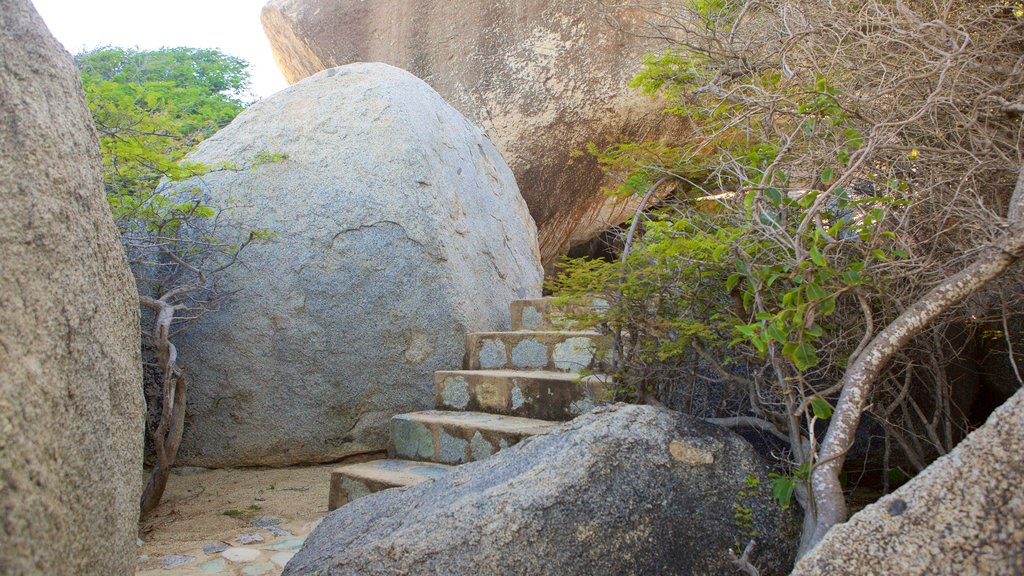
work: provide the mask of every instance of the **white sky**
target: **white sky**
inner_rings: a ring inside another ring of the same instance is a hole
[[[72,54],[101,45],[147,49],[166,47],[216,48],[226,53],[249,61],[253,94],[265,98],[288,85],[275,63],[259,18],[261,9],[269,0],[33,0],[34,5],[45,21],[51,32]]]

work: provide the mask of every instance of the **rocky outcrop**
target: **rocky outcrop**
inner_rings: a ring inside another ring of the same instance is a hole
[[[0,0],[0,205],[0,574],[133,574],[142,464],[143,420],[138,299],[103,192],[98,143],[73,61],[50,34],[29,0]]]
[[[433,396],[433,371],[460,365],[466,331],[503,328],[509,324],[508,302],[519,295],[538,294],[541,277],[535,227],[506,164],[486,137],[424,83],[404,71],[382,64],[357,64],[323,72],[245,110],[232,124],[202,144],[190,159],[211,164],[222,161],[241,163],[261,152],[285,153],[287,160],[244,171],[224,171],[207,175],[201,185],[214,205],[233,206],[231,219],[277,234],[272,244],[252,248],[242,265],[228,270],[220,281],[223,291],[241,290],[201,320],[179,343],[181,359],[191,375],[189,418],[178,460],[180,464],[212,467],[322,462],[386,449],[389,418],[398,412],[428,408]]]
[[[390,490],[356,500],[328,515],[286,567],[285,574],[364,575],[405,574],[557,574],[565,576],[603,574],[736,574],[729,550],[744,547],[751,538],[758,540],[751,558],[764,575],[786,573],[791,567],[799,533],[799,519],[793,510],[783,511],[770,500],[768,469],[750,445],[731,432],[679,414],[650,407],[617,405],[587,414],[544,435],[530,438],[485,460],[464,465],[439,478],[404,489]],[[753,488],[747,478],[757,478],[760,486]],[[749,517],[737,513],[737,506],[749,512]]]
[[[820,544],[797,564],[794,575],[845,574],[899,574],[903,575],[1024,574],[1024,458],[1024,392],[1019,392],[992,414],[984,426],[972,433],[949,454],[937,460],[907,484],[856,514],[846,523],[834,527]]]
[[[423,79],[464,114],[487,132],[511,167],[540,230],[540,248],[546,266],[567,249],[622,221],[633,205],[610,201],[601,191],[603,176],[595,160],[588,155],[573,155],[591,142],[604,144],[610,139],[649,139],[682,134],[682,126],[661,111],[662,105],[628,87],[629,80],[639,71],[644,53],[659,49],[663,44],[636,33],[647,32],[652,13],[633,7],[612,7],[598,0],[473,0],[458,2],[447,0],[272,0],[264,7],[262,19],[278,63],[291,83],[330,67],[360,61],[380,61],[400,67]]]

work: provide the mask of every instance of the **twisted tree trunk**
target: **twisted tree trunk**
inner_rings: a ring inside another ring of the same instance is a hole
[[[813,516],[814,531],[804,531],[799,555],[803,556],[821,540],[832,526],[847,520],[848,510],[839,479],[846,453],[852,444],[875,381],[892,357],[933,321],[953,306],[980,290],[1024,256],[1024,166],[1019,173],[1008,211],[1009,226],[1002,238],[985,248],[970,266],[941,283],[915,302],[873,338],[844,374],[841,394],[818,454],[817,463],[811,475],[812,506],[804,512]]]
[[[162,403],[159,423],[156,429],[150,432],[156,454],[156,460],[141,497],[141,517],[145,518],[159,503],[166,486],[182,437],[185,412],[187,384],[183,371],[177,364],[177,349],[170,341],[170,330],[176,312],[183,307],[169,304],[162,299],[158,300],[144,296],[139,298],[143,305],[153,310],[156,314],[152,335],[159,365],[163,376],[161,383]]]

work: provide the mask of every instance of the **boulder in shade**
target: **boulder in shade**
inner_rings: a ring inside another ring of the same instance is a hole
[[[142,394],[138,298],[103,191],[98,142],[75,66],[28,0],[0,0],[0,305],[0,575],[93,574],[127,575],[134,573],[144,433],[144,403]]]
[[[801,527],[796,510],[783,511],[770,498],[769,468],[748,443],[732,432],[686,416],[651,407],[618,405],[596,410],[541,436],[533,437],[480,462],[463,465],[435,480],[403,489],[388,490],[353,501],[328,515],[286,567],[285,575],[557,574],[563,576],[607,574],[736,574],[730,549],[738,552],[752,539],[757,541],[751,558],[763,575],[786,574],[792,566]],[[749,510],[749,520],[737,520],[737,504]],[[758,486],[753,488],[747,479],[756,477]]]

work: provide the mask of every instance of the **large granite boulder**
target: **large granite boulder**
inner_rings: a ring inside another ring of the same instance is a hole
[[[211,164],[226,160],[241,164],[261,152],[286,153],[289,159],[250,170],[217,172],[204,177],[203,187],[214,205],[235,205],[230,218],[278,234],[273,244],[251,248],[242,265],[229,269],[219,282],[224,291],[240,290],[183,336],[178,349],[191,378],[187,424],[178,463],[210,467],[323,462],[386,449],[389,418],[397,413],[428,408],[433,398],[433,372],[460,366],[465,332],[507,328],[509,300],[539,294],[541,275],[534,224],[506,164],[489,140],[428,86],[408,73],[384,64],[357,64],[325,71],[248,108],[233,123],[202,144],[190,159]]]
[[[74,63],[49,32],[28,0],[0,0],[0,305],[0,574],[132,574],[133,570],[142,475],[143,414],[138,299],[103,192],[98,143]]]
[[[528,439],[485,460],[461,466],[447,476],[406,489],[388,490],[352,502],[328,515],[286,567],[285,575],[315,574],[328,575],[444,574],[465,575],[557,574],[562,576],[606,574],[737,574],[730,552],[757,540],[751,559],[763,575],[784,574],[791,568],[799,535],[799,517],[793,508],[785,512],[771,501],[768,468],[751,446],[732,432],[683,415],[651,407],[618,405],[583,416],[546,435]],[[752,488],[750,478],[760,483]]]
[[[937,460],[904,486],[856,514],[847,522],[833,528],[819,545],[797,564],[794,575],[894,574],[907,575],[1024,574],[1024,393],[1018,393],[993,413],[985,425],[969,435],[949,454]]]
[[[511,166],[540,231],[540,249],[546,266],[567,249],[624,220],[633,205],[610,201],[601,191],[604,176],[592,156],[573,154],[586,148],[588,141],[604,145],[611,139],[652,139],[685,134],[683,125],[673,117],[661,113],[662,104],[627,87],[630,80],[640,69],[643,55],[664,45],[653,37],[648,24],[656,15],[633,6],[614,6],[599,0],[469,0],[456,2],[440,0],[272,0],[263,8],[262,21],[279,65],[291,83],[327,68],[358,61],[380,61],[405,69],[424,80],[486,132]]]

